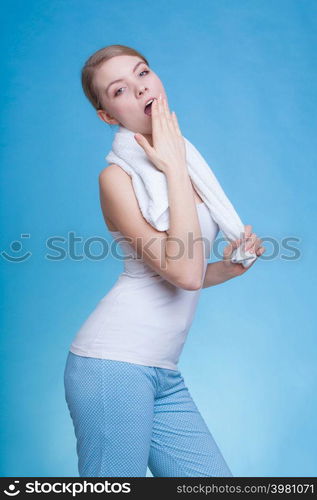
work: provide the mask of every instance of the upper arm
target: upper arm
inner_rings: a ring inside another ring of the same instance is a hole
[[[182,283],[181,276],[173,275],[166,264],[165,253],[165,242],[168,236],[167,231],[158,231],[150,224],[146,220],[141,213],[132,183],[131,177],[119,166],[112,164],[105,168],[99,175],[99,188],[101,205],[103,212],[107,211],[107,215],[121,233],[132,246],[136,252],[138,257],[143,259],[145,263],[153,269],[165,279],[176,286],[187,289],[192,289],[189,285]]]

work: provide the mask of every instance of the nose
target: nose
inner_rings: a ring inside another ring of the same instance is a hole
[[[138,94],[139,96],[144,94],[147,89],[145,89],[147,88],[143,86],[138,90]]]

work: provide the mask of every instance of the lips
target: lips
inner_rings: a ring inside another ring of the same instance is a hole
[[[147,104],[144,108],[144,113],[150,116],[151,116],[151,108],[153,101],[152,102],[152,103],[148,105]],[[157,98],[154,97],[148,98],[146,102],[148,102]]]

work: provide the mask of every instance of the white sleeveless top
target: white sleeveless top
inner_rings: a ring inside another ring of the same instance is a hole
[[[125,361],[143,365],[178,370],[177,364],[193,319],[201,290],[185,290],[171,284],[145,263],[142,259],[137,257],[135,250],[119,231],[109,231],[115,240],[119,239],[119,244],[124,254],[124,269],[111,289],[99,302],[79,330],[70,347],[70,351],[81,356]],[[204,244],[205,262],[205,273],[213,242],[219,231],[219,227],[212,217],[205,203],[196,204]]]

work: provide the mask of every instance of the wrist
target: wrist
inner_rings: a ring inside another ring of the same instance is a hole
[[[236,265],[238,264],[234,264],[229,260],[225,261],[223,260],[219,262],[221,262],[222,270],[225,280],[228,280],[235,277],[239,276],[239,273],[236,272],[238,271],[237,267],[240,267]]]
[[[164,166],[164,169],[166,176],[175,176],[179,177],[181,175],[188,176],[188,172],[187,165],[182,163],[174,163],[176,164]]]

